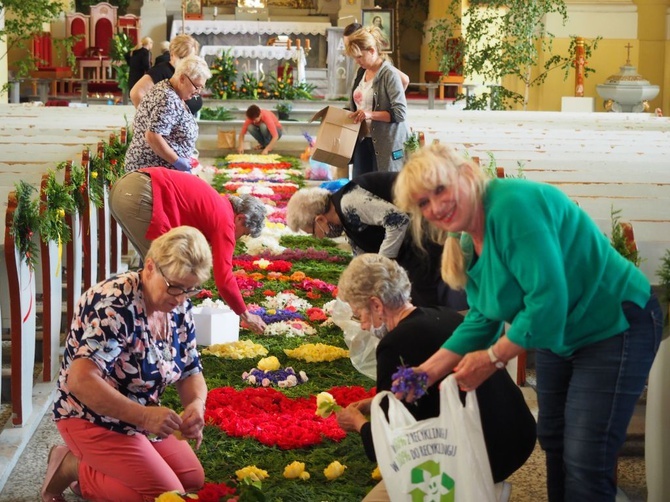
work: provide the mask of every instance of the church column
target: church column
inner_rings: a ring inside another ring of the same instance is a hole
[[[660,85],[661,93],[658,98],[654,100],[655,104],[663,104],[664,112],[667,112],[669,97],[664,92],[666,80],[665,75],[665,67],[667,66],[666,47],[668,36],[667,16],[670,3],[668,0],[634,0],[638,10],[638,36],[639,46],[637,71],[653,84]]]

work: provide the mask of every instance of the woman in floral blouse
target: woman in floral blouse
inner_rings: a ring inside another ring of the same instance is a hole
[[[192,55],[180,61],[173,76],[158,83],[149,90],[140,103],[133,122],[133,137],[126,154],[125,163],[125,171],[133,171],[143,167],[157,166],[170,167],[182,171],[190,171],[190,159],[193,153],[198,135],[198,127],[195,119],[184,102],[202,91],[211,74],[205,60],[198,56]]]
[[[211,251],[204,236],[192,227],[180,226],[152,241],[143,269],[120,274],[93,286],[80,299],[66,341],[53,412],[57,427],[66,444],[50,450],[47,472],[41,492],[43,501],[63,501],[62,493],[68,486],[88,500],[146,501],[168,491],[184,492],[198,489],[204,484],[204,471],[191,446],[180,438],[193,439],[197,450],[201,443],[207,390],[198,354],[189,298],[200,291],[201,284],[208,279],[212,262]],[[176,386],[183,409],[181,414],[160,404],[161,395],[170,383]]]
[[[328,237],[333,238],[345,233],[355,255],[366,253],[377,253],[396,261],[408,272],[412,285],[412,299],[416,305],[426,306],[439,304],[449,306],[459,311],[468,308],[463,294],[450,291],[440,278],[440,260],[442,246],[436,243],[425,241],[423,251],[414,245],[409,232],[410,216],[393,204],[392,191],[398,172],[374,172],[360,175],[333,194],[322,188],[303,188],[292,196],[287,207],[287,224],[293,231],[302,230],[319,238]]]

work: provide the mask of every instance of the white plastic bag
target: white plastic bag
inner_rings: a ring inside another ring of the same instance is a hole
[[[368,331],[361,329],[360,323],[352,319],[352,310],[348,304],[337,299],[333,306],[332,317],[334,323],[343,330],[345,342],[349,350],[350,358],[354,367],[361,373],[376,381],[376,350],[379,340]]]
[[[417,500],[460,502],[496,502],[495,491],[482,430],[477,399],[474,390],[467,393],[465,407],[460,400],[455,376],[451,375],[440,384],[440,416],[418,422],[400,401],[387,391],[377,394],[371,403],[371,426],[376,456],[383,479],[392,502],[410,502]],[[388,421],[380,403],[384,397],[388,398]]]

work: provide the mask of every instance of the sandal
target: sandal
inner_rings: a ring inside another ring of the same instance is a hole
[[[78,497],[82,497],[82,493],[81,488],[78,481],[73,481],[69,486],[70,490]]]

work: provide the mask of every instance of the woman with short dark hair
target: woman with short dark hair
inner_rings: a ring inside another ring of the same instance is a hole
[[[236,240],[245,235],[259,236],[264,226],[266,210],[263,203],[252,195],[232,196],[223,196],[201,178],[190,174],[158,167],[153,167],[126,174],[113,185],[109,199],[111,213],[142,257],[146,254],[153,240],[176,226],[189,225],[199,229],[205,236],[212,248],[214,259],[214,277],[219,293],[231,309],[237,314],[256,332],[263,332],[265,324],[259,316],[250,313],[247,309],[232,272],[232,261]]]

